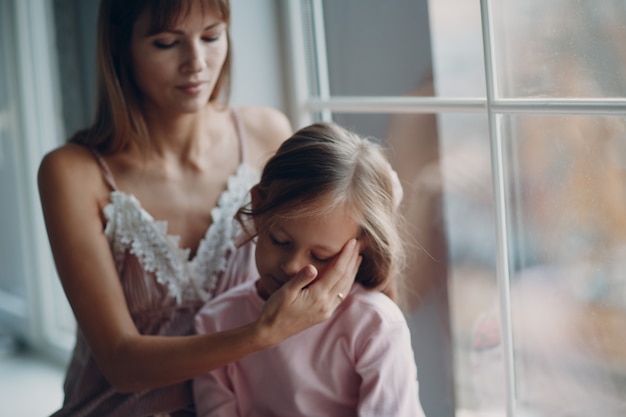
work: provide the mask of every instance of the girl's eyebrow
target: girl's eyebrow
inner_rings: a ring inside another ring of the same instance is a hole
[[[334,248],[327,246],[323,244],[313,245],[312,249],[317,250],[330,253],[331,254],[335,255],[341,251],[341,247],[337,250]],[[292,236],[285,230],[279,225],[277,225],[272,233],[279,233],[284,234],[287,238],[288,239],[293,240]]]
[[[341,248],[338,250],[335,249],[324,245],[323,244],[321,245],[315,245],[313,249],[319,250],[333,254],[336,254],[340,252],[341,250]]]

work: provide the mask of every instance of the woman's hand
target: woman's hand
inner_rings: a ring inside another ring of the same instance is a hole
[[[318,277],[316,268],[311,265],[306,266],[294,277],[269,298],[258,321],[263,339],[267,341],[268,347],[274,346],[288,337],[329,318],[351,288],[360,264],[359,247],[355,238],[346,243],[339,254],[322,276]]]

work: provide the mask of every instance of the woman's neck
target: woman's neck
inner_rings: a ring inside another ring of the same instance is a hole
[[[184,161],[196,159],[193,157],[201,154],[203,148],[210,145],[211,138],[208,134],[208,125],[211,118],[212,109],[209,105],[206,108],[195,113],[178,115],[165,117],[162,115],[153,115],[147,114],[145,119],[149,136],[149,140],[150,146],[148,152],[152,153],[156,156],[169,159],[174,158]]]

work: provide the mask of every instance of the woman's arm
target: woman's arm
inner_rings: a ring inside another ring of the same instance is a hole
[[[259,320],[241,328],[215,334],[177,337],[149,336],[139,334],[130,315],[108,243],[103,231],[101,209],[108,197],[108,191],[102,179],[100,169],[89,151],[77,145],[68,145],[47,155],[41,163],[38,179],[43,212],[52,251],[60,279],[79,326],[102,372],[116,390],[127,392],[163,386],[189,379],[241,358],[250,353],[270,347],[287,337],[328,317],[339,301],[332,292],[349,288],[356,272],[358,254],[355,249],[345,250],[334,268],[314,284],[301,291],[315,277],[305,271],[268,301],[268,306]]]

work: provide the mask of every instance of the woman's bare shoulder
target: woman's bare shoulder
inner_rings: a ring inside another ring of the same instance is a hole
[[[252,160],[251,162],[260,168],[265,162],[293,132],[291,124],[289,120],[284,113],[276,109],[268,107],[241,106],[239,111],[249,142],[250,155]]]
[[[51,167],[52,168],[58,165],[62,165],[68,163],[75,163],[82,164],[91,162],[91,163],[95,162],[93,154],[89,149],[84,146],[72,143],[67,143],[52,150],[43,157],[41,164],[43,168]]]
[[[82,191],[94,190],[95,186],[101,184],[102,180],[101,171],[94,156],[90,150],[83,146],[75,144],[69,143],[57,148],[49,152],[43,157],[38,170],[38,179],[39,187],[52,188],[59,188],[70,187],[79,192]]]

